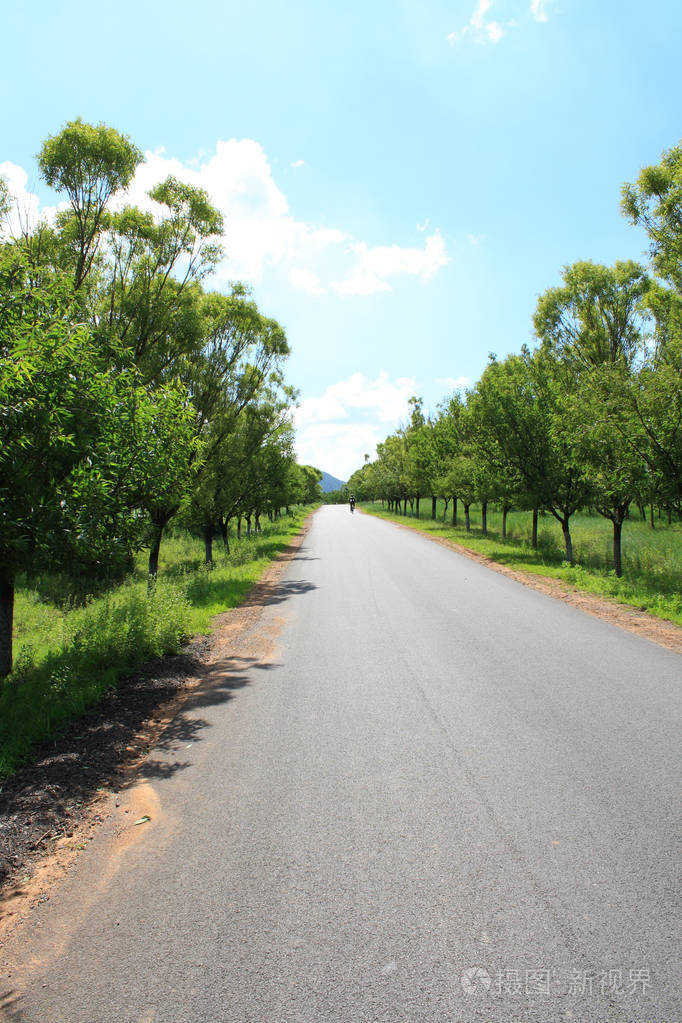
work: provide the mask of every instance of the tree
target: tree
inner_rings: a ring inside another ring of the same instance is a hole
[[[645,303],[652,284],[641,266],[630,262],[617,264],[613,268],[578,262],[564,271],[565,287],[550,289],[539,299],[535,320],[536,330],[544,345],[558,360],[564,380],[566,428],[563,432],[565,445],[577,462],[581,462],[592,493],[593,507],[613,523],[613,555],[616,574],[622,575],[622,527],[631,502],[642,486],[642,461],[633,458],[631,445],[625,439],[630,428],[622,399],[643,356],[645,331],[649,317]]]
[[[670,337],[665,345],[647,358],[627,387],[621,389],[620,395],[623,406],[628,409],[627,431],[620,423],[616,424],[623,439],[641,460],[646,469],[651,493],[663,504],[682,513],[682,339]]]
[[[656,348],[647,357],[627,395],[633,416],[632,444],[651,472],[654,488],[666,503],[679,509],[682,505],[682,143],[663,153],[660,163],[642,169],[635,183],[623,186],[621,210],[633,224],[644,226],[649,236],[653,270],[666,287],[657,282],[649,291],[647,303],[656,320]]]
[[[74,256],[73,275],[74,288],[79,288],[92,267],[102,234],[107,225],[106,208],[111,196],[129,184],[142,157],[141,151],[126,137],[102,123],[96,126],[88,124],[79,118],[66,124],[60,133],[47,139],[42,145],[38,158],[41,174],[48,185],[67,194],[71,208],[69,214],[60,216],[60,226],[71,247]]]
[[[0,175],[0,221],[5,218],[10,211],[11,207],[11,202],[7,184],[4,178]]]
[[[623,185],[621,208],[624,215],[634,224],[644,226],[650,238],[652,263],[656,274],[668,284],[678,295],[682,295],[682,144],[665,151],[660,163],[642,169],[635,184]]]
[[[134,500],[140,489],[140,461],[150,442],[144,426],[155,419],[148,392],[136,386],[132,371],[111,373],[86,327],[73,323],[71,289],[59,274],[43,275],[39,289],[35,287],[17,246],[7,246],[0,250],[0,515],[0,676],[8,674],[12,665],[12,631],[15,579],[19,572],[40,567],[66,567],[74,558],[102,565],[124,561],[142,541],[140,516],[134,512]]]
[[[305,465],[300,465],[296,467],[301,470],[302,478],[302,486],[300,492],[300,497],[297,503],[308,504],[313,504],[322,500],[322,493],[321,484],[323,477],[323,472],[313,466]]]
[[[105,265],[97,283],[97,295],[93,303],[93,327],[105,343],[112,338],[115,346],[123,345],[129,352],[146,381],[160,381],[179,357],[196,352],[202,345],[201,322],[197,315],[200,283],[213,272],[222,252],[215,239],[223,227],[222,216],[211,204],[205,191],[170,177],[147,193],[163,211],[159,219],[132,206],[112,215]],[[220,302],[222,296],[216,294],[215,301]]]
[[[237,285],[230,296],[211,294],[205,296],[203,304],[204,326],[204,348],[197,357],[186,363],[188,371],[187,381],[196,413],[197,430],[203,442],[201,467],[197,475],[191,510],[194,523],[204,534],[207,562],[211,563],[213,538],[234,513],[244,492],[242,484],[247,461],[256,456],[269,431],[295,399],[295,391],[283,384],[282,365],[290,350],[283,328],[275,321],[262,315],[243,287]],[[168,507],[169,518],[178,508]],[[236,459],[230,449],[236,443]]]
[[[563,269],[563,287],[548,289],[539,299],[534,318],[535,329],[539,339],[560,358],[571,361],[579,371],[606,364],[622,365],[628,370],[640,353],[644,318],[642,301],[651,285],[644,268],[633,262],[616,262],[613,268],[588,262],[578,262]]]

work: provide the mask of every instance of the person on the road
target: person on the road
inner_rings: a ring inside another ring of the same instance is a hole
[[[351,513],[353,513],[355,508],[355,499],[354,495],[350,495],[350,509]]]

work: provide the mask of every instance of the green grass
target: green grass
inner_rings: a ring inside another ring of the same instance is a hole
[[[443,501],[438,502],[438,520],[431,521],[431,501],[421,503],[420,520],[407,516],[389,514],[379,503],[362,505],[364,511],[443,537],[516,570],[553,577],[586,591],[637,607],[682,626],[682,525],[678,522],[670,526],[663,520],[657,520],[655,529],[641,519],[636,511],[623,527],[623,576],[618,579],[612,569],[612,525],[604,518],[583,513],[573,516],[571,527],[576,565],[572,567],[565,562],[565,552],[560,526],[550,515],[540,516],[538,551],[531,547],[531,512],[510,512],[507,519],[507,540],[501,538],[502,512],[488,508],[488,535],[482,534],[480,507],[471,508],[471,533],[465,530],[461,505],[458,510],[458,527],[450,526],[452,504],[443,523]]]
[[[305,512],[301,511],[272,523],[264,522],[262,534],[230,541],[231,553],[227,557],[216,543],[213,570],[205,568],[203,544],[187,534],[176,534],[163,542],[158,580],[148,593],[145,553],[139,554],[131,578],[106,594],[76,601],[62,591],[56,603],[54,578],[44,578],[16,588],[13,673],[0,683],[0,780],[13,772],[37,745],[51,738],[100,699],[118,680],[154,656],[177,652],[192,635],[210,632],[212,617],[239,604],[276,555],[300,532]]]

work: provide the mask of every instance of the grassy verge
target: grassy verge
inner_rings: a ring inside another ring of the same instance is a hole
[[[563,560],[563,544],[559,525],[548,515],[541,519],[538,551],[530,545],[531,513],[515,512],[509,514],[507,524],[508,536],[504,541],[501,536],[501,513],[493,509],[488,511],[488,533],[483,535],[480,524],[480,508],[472,509],[472,529],[468,533],[462,524],[455,527],[443,521],[443,503],[439,502],[436,521],[430,520],[431,504],[422,503],[420,518],[390,514],[378,504],[363,504],[363,510],[378,516],[452,541],[516,570],[556,578],[585,591],[637,607],[682,626],[682,528],[679,523],[669,526],[660,520],[653,531],[646,522],[636,519],[626,521],[623,533],[623,575],[619,580],[611,568],[611,524],[601,517],[584,514],[576,515],[571,528],[576,564],[572,567]]]
[[[54,580],[41,580],[32,587],[18,587],[15,612],[15,660],[13,673],[0,684],[0,780],[12,773],[37,745],[55,736],[69,722],[83,713],[120,679],[151,658],[178,651],[192,635],[210,632],[213,615],[238,605],[276,555],[300,532],[305,512],[301,511],[273,523],[265,523],[261,535],[232,541],[230,556],[217,552],[214,569],[208,571],[203,564],[203,545],[185,534],[164,542],[158,580],[152,592],[148,593],[144,554],[139,556],[133,575],[116,589],[76,607],[65,593],[58,602],[54,601]]]

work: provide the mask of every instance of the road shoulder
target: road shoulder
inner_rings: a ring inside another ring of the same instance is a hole
[[[682,630],[674,624],[627,605],[588,593],[568,583],[549,577],[510,568],[456,542],[410,525],[403,524],[387,519],[379,519],[401,529],[406,529],[456,552],[520,583],[577,608],[627,631],[636,634],[678,654],[682,654]]]

